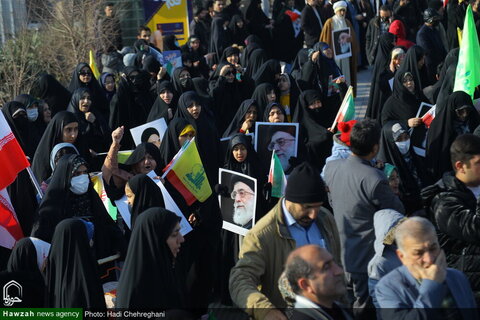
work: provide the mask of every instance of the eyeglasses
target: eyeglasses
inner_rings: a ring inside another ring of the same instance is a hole
[[[276,144],[277,145],[280,147],[286,146],[284,145],[288,142],[291,142],[296,140],[294,139],[290,139],[280,138],[275,141],[271,142],[267,147],[267,148],[269,151],[273,151]]]
[[[91,76],[92,74],[93,73],[86,71],[88,72],[79,72],[79,75],[84,76]]]
[[[237,194],[243,199],[248,195],[254,196],[254,193],[249,192],[242,189],[241,189],[237,191],[233,191],[231,194],[231,199],[235,200],[237,195]]]
[[[225,74],[226,76],[233,75],[234,75],[234,72],[230,70],[231,71],[229,71]]]

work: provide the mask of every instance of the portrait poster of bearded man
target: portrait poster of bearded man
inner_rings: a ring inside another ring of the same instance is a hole
[[[223,222],[223,228],[230,231],[244,236],[253,226],[255,222],[255,218],[257,195],[257,179],[226,169],[219,169],[219,181],[222,186],[228,186],[228,197],[226,196],[219,195],[219,200]]]

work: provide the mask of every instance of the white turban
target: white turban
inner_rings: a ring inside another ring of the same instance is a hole
[[[344,9],[348,8],[347,7],[347,3],[344,1],[338,1],[333,4],[333,8],[334,12],[337,12],[337,10]]]

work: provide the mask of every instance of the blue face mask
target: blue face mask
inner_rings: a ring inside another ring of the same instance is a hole
[[[38,116],[38,108],[32,108],[30,109],[26,109],[26,111],[27,117],[30,122],[33,122],[37,120]]]

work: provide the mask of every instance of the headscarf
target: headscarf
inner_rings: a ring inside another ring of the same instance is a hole
[[[178,138],[186,126],[191,125],[189,121],[185,119],[181,118],[173,118],[168,125],[167,131],[165,133],[160,147],[161,163],[159,167],[160,171],[164,169],[173,158],[177,154],[181,147]]]
[[[51,247],[46,270],[47,297],[46,306],[52,308],[85,308],[97,310],[106,310],[105,300],[102,285],[98,274],[97,263],[92,253],[87,235],[87,230],[84,223],[79,219],[66,219],[58,224],[53,235]]]
[[[287,115],[285,109],[280,104],[275,102],[270,102],[265,109],[263,117],[263,121],[265,122],[269,122],[269,115],[272,108],[275,107],[279,108],[280,110],[283,114],[285,118],[284,122],[288,122],[287,119]]]
[[[252,138],[242,133],[238,133],[233,135],[229,141],[225,157],[224,168],[230,170],[245,174],[253,178],[260,178],[259,169],[259,161],[258,156],[252,145]],[[237,162],[233,155],[233,148],[239,144],[244,145],[247,150],[247,156],[245,160],[241,163]]]
[[[400,67],[397,73],[401,73],[410,72],[413,76],[415,83],[418,87],[420,91],[423,89],[423,85],[422,80],[424,80],[426,67],[424,65],[423,68],[419,70],[418,67],[418,62],[425,56],[425,52],[423,48],[417,45],[410,48],[407,52],[405,58]]]
[[[193,91],[188,91],[181,95],[179,99],[177,110],[175,117],[183,118],[189,121],[196,131],[196,135],[195,139],[197,143],[198,149],[210,183],[214,185],[218,179],[218,168],[221,162],[220,144],[217,130],[213,122],[213,120],[203,108],[198,119],[194,119],[186,109],[196,101],[200,101],[200,97]]]
[[[473,132],[480,122],[478,113],[474,107],[471,97],[466,93],[462,91],[455,91],[447,99],[437,104],[435,115],[427,134],[427,140],[426,159],[427,167],[434,181],[440,179],[445,172],[452,170],[450,154],[450,146],[458,135],[455,129],[455,122],[457,122],[457,118],[455,110],[464,106],[468,106],[469,111],[469,115],[465,123],[470,133],[474,133]]]
[[[309,49],[307,48],[303,48],[298,51],[298,52],[293,62],[292,67],[290,73],[294,79],[296,79],[300,76],[302,67],[309,59]]]
[[[37,79],[30,92],[31,95],[37,98],[45,100],[48,104],[51,109],[52,117],[60,111],[66,110],[66,108],[70,100],[71,93],[59,82],[56,79],[53,75],[47,74],[41,74]]]
[[[281,67],[279,61],[275,59],[270,59],[265,62],[254,74],[252,78],[255,82],[256,87],[257,86],[263,83],[269,83],[273,85],[276,84],[275,75],[277,74],[281,74]]]
[[[228,47],[231,43],[230,33],[226,30],[224,28],[225,19],[221,17],[215,17],[212,21],[211,28],[211,32],[209,48],[209,52],[212,52],[216,54],[213,58],[214,63],[219,63],[224,49]]]
[[[117,291],[116,307],[127,309],[169,309],[180,308],[184,306],[182,291],[177,282],[177,277],[174,267],[174,258],[169,247],[166,242],[176,225],[181,220],[174,213],[162,208],[150,208],[141,214],[138,218],[132,233],[123,271],[119,280]]]
[[[309,162],[314,165],[319,169],[323,167],[325,160],[330,154],[333,142],[332,135],[327,129],[333,122],[335,114],[327,105],[323,105],[318,112],[311,110],[307,107],[316,100],[320,100],[321,96],[320,92],[313,90],[306,90],[300,95],[292,122],[293,121],[301,124],[300,138],[303,134],[304,138],[303,143],[306,147]],[[303,145],[301,140],[299,137],[299,146]]]
[[[81,195],[74,194],[70,189],[73,175],[79,166],[87,163],[79,156],[75,154],[69,154],[62,157],[55,168],[53,175],[43,199],[38,210],[38,219],[32,230],[32,236],[47,242],[51,243],[55,228],[62,220],[73,217],[85,217],[92,221],[95,228],[94,237],[95,251],[97,258],[102,258],[113,254],[122,250],[123,240],[121,232],[107,212],[101,200],[90,182],[86,193]]]
[[[14,246],[7,264],[7,271],[12,272],[21,272],[27,274],[31,280],[35,282],[36,286],[40,289],[39,302],[39,306],[43,306],[44,300],[45,280],[38,262],[41,261],[43,267],[44,258],[43,256],[39,256],[36,248],[31,238],[27,237],[19,240]],[[50,246],[45,241],[44,243]]]
[[[106,90],[105,84],[107,76],[108,77],[112,77],[115,81],[115,77],[113,74],[106,72],[105,72],[101,74],[100,79],[100,84],[106,98],[108,102],[110,102],[116,92],[116,87],[114,87],[114,91],[111,92]]]
[[[421,201],[419,197],[421,188],[426,186],[424,164],[418,159],[418,157],[413,150],[413,146],[411,144],[409,150],[408,157],[411,158],[413,168],[407,163],[396,145],[392,130],[392,126],[396,124],[401,126],[404,131],[408,133],[408,127],[403,123],[395,121],[388,121],[383,127],[380,142],[380,149],[377,158],[385,163],[389,163],[395,166],[400,178],[400,190],[402,195],[410,198],[415,197],[419,201]],[[411,172],[414,168],[415,172]],[[418,177],[419,181],[414,177]]]
[[[398,70],[395,75],[394,79],[392,96],[388,98],[382,110],[381,119],[381,123],[383,126],[386,122],[394,120],[402,122],[403,124],[407,124],[408,119],[415,117],[418,111],[419,106],[423,100],[426,100],[414,76],[410,72],[406,71]],[[409,74],[413,77],[415,84],[415,93],[411,93],[403,84],[403,78]]]
[[[168,109],[171,108],[172,110],[172,114],[174,114],[176,110],[174,98],[173,96],[172,100],[170,105],[166,104],[164,100],[159,96],[163,91],[167,90],[171,92],[175,97],[175,91],[172,84],[168,81],[162,81],[159,83],[157,83],[157,96],[148,116],[146,122],[150,122],[162,118],[164,118],[167,124],[168,124],[170,120],[168,116]]]
[[[370,92],[369,96],[367,109],[366,116],[372,119],[379,119],[381,114],[381,110],[383,106],[381,99],[382,92],[380,86],[376,84],[378,84],[378,80],[380,76],[389,66],[391,59],[391,53],[394,47],[393,43],[395,39],[395,37],[391,32],[387,32],[380,36],[378,42],[378,46],[375,58],[374,68],[372,74]]]
[[[32,145],[31,140],[30,134],[31,130],[31,125],[28,120],[26,116],[26,109],[25,105],[16,101],[12,101],[7,103],[3,106],[2,111],[11,129],[17,140],[27,156],[32,157],[35,151],[35,145]],[[14,118],[14,115],[22,111],[25,115]]]
[[[235,44],[239,46],[243,46],[245,40],[248,35],[245,21],[244,20],[240,15],[234,15],[231,19],[229,24],[229,28],[231,32],[232,43]],[[243,28],[238,28],[237,23],[241,21],[245,22]]]
[[[174,70],[173,73],[171,81],[176,92],[176,95],[180,95],[187,91],[193,90],[193,83],[191,77],[187,82],[186,87],[182,87],[180,80],[180,73],[185,70],[189,70],[185,67],[179,67]]]
[[[177,40],[175,35],[174,34],[171,34],[163,36],[163,51],[169,51],[180,50],[180,47],[177,45],[176,40]]]
[[[137,219],[140,214],[146,210],[153,207],[165,207],[165,205],[162,193],[160,189],[150,177],[145,174],[138,174],[132,178],[127,182],[134,195],[135,195],[132,207],[131,214],[131,229],[133,230]]]
[[[74,71],[69,85],[68,90],[72,93],[77,89],[81,87],[89,87],[92,97],[92,101],[95,105],[97,109],[102,115],[106,120],[108,117],[110,112],[109,108],[109,104],[98,81],[96,80],[92,70],[88,64],[82,62],[77,65]],[[91,74],[91,79],[89,83],[84,83],[79,79],[81,70],[85,67],[88,67],[88,69]]]
[[[241,58],[241,65],[245,67],[247,67],[248,66],[250,57],[254,50],[262,47],[262,42],[260,38],[256,35],[255,34],[251,34],[246,38],[244,42],[246,46],[246,47]]]
[[[243,67],[246,67],[244,75],[245,76],[249,78],[252,78],[253,76],[267,60],[267,54],[265,50],[261,48],[256,48],[258,49],[253,50],[248,61],[248,65]]]
[[[161,169],[163,169],[158,166],[161,161],[160,151],[153,143],[143,142],[136,147],[132,153],[127,159],[124,164],[127,166],[132,166],[143,160],[148,153],[156,161],[157,165],[154,170],[159,176],[161,173]]]
[[[109,122],[110,128],[116,128],[120,126],[125,126],[125,129],[130,129],[145,124],[155,99],[154,95],[150,91],[150,74],[144,70],[139,70],[133,67],[126,67],[124,71],[126,78],[122,77],[116,93],[111,102],[110,107],[111,110]],[[126,130],[122,143],[125,148],[133,148],[134,144],[129,130]],[[135,72],[139,73],[135,76],[130,76]]]
[[[275,91],[275,87],[272,84],[268,83],[263,83],[257,86],[256,87],[254,93],[253,91],[252,99],[254,99],[257,103],[258,108],[257,112],[259,115],[263,114],[265,109],[267,106],[269,102],[267,96],[267,94],[271,92],[271,91]]]
[[[38,181],[45,181],[52,173],[50,165],[50,153],[55,145],[63,141],[63,128],[67,125],[74,122],[79,122],[77,118],[73,113],[65,111],[61,111],[54,116],[48,125],[40,141],[34,156],[32,164],[32,169]],[[85,146],[82,139],[80,131],[74,144],[82,156],[86,156],[87,154]]]
[[[228,127],[223,134],[223,138],[229,137],[239,132],[240,129],[245,119],[246,114],[248,110],[253,104],[257,109],[257,120],[259,120],[259,116],[257,104],[254,99],[247,99],[242,102],[233,119]],[[255,129],[255,124],[253,124],[249,131],[254,133]]]
[[[404,47],[407,50],[413,46],[415,45],[415,44],[407,39],[407,37],[405,27],[402,21],[397,19],[390,24],[388,32],[394,34],[396,37],[395,45]]]
[[[328,90],[330,77],[332,80],[337,78],[342,75],[342,73],[336,62],[334,58],[329,58],[322,52],[330,48],[328,44],[324,42],[319,42],[314,45],[313,50],[321,52],[316,63],[317,68],[318,80],[325,95]]]

